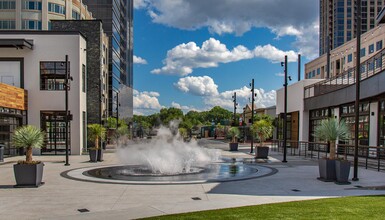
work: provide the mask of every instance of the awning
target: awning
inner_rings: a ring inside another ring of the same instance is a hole
[[[32,50],[33,48],[33,40],[19,39],[0,39],[0,48],[9,48],[24,49],[24,47],[28,48]]]

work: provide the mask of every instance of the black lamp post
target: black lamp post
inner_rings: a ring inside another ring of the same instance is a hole
[[[246,119],[245,115],[246,107],[244,107],[243,110],[243,119],[242,123],[243,127],[243,140],[244,144],[246,140],[246,128],[245,127],[246,123]]]
[[[70,81],[72,81],[73,80],[71,76],[70,77],[70,72],[68,68],[68,63],[69,63],[68,59],[68,55],[66,55],[65,58],[65,80],[64,84],[65,90],[65,145],[66,153],[65,162],[65,166],[69,166],[69,150],[68,131],[69,118],[68,101],[68,92],[70,88]]]
[[[287,150],[287,141],[286,143],[287,135],[287,84],[288,86],[287,78],[288,80],[287,71],[287,55],[285,55],[285,59],[284,63],[281,63],[281,65],[284,65],[284,102],[284,106],[283,131],[283,143],[284,147],[283,158],[282,162],[285,163],[287,162],[286,158]]]
[[[356,77],[355,75],[356,81],[356,88],[355,109],[355,136],[354,157],[354,171],[352,180],[354,181],[358,181],[359,180],[358,175],[358,144],[359,142],[358,137],[359,131],[358,133],[359,125],[359,110],[360,88],[360,68],[360,59],[361,53],[360,55],[361,45],[361,0],[357,0],[356,3],[357,11],[356,16],[357,20],[356,47]]]
[[[236,93],[235,91],[233,97],[232,95],[234,106],[234,119],[233,117],[234,123],[233,121],[234,125],[235,127],[237,123],[236,116],[236,111],[237,107],[235,106],[237,106],[236,97]]]
[[[255,99],[254,86],[254,80],[253,78],[251,83],[250,83],[252,95],[252,99],[251,102],[252,100],[251,113],[251,125],[253,125],[254,117],[254,103]],[[251,146],[250,153],[251,153],[255,152],[253,150],[253,144],[254,134],[253,136],[252,132],[250,128],[251,136]]]

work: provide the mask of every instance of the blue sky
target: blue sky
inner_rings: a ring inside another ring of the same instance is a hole
[[[233,103],[231,97],[236,91],[239,113],[248,102],[251,95],[249,84],[254,77],[255,82],[256,102],[256,107],[267,107],[275,104],[275,91],[283,85],[283,68],[280,64],[286,54],[289,58],[288,72],[296,82],[297,76],[297,56],[299,52],[302,56],[302,72],[305,63],[318,56],[318,34],[319,0],[134,0],[134,114],[145,115],[157,112],[164,107],[179,107],[185,112],[192,110],[202,111],[208,110],[217,105],[232,110]]]

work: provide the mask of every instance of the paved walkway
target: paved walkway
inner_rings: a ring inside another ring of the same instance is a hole
[[[360,180],[349,185],[339,185],[318,181],[318,166],[314,161],[306,160],[295,157],[288,157],[288,164],[281,163],[282,155],[271,151],[271,156],[268,161],[258,161],[263,165],[276,168],[279,172],[271,176],[255,179],[231,182],[172,185],[136,185],[96,183],[71,180],[60,176],[62,172],[72,169],[113,164],[118,164],[114,153],[105,154],[105,161],[101,163],[88,163],[88,155],[78,156],[70,156],[70,166],[64,166],[64,156],[35,156],[34,159],[45,161],[44,176],[45,185],[38,188],[12,188],[15,183],[13,173],[12,162],[24,157],[5,158],[5,163],[0,163],[0,219],[121,219],[132,219],[166,214],[186,212],[271,203],[341,196],[360,195],[385,194],[385,191],[377,190],[369,190],[357,187],[385,186],[385,173],[359,168],[359,176]],[[250,147],[241,145],[238,152],[227,152],[227,144],[217,141],[206,141],[207,146],[223,149],[222,154],[229,157],[246,158],[253,158],[248,154]],[[78,209],[86,209],[90,212],[80,213]]]

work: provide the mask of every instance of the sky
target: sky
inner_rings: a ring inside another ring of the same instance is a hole
[[[284,69],[281,65],[286,54],[288,58],[288,74],[294,80],[289,83],[297,81],[298,70],[297,57],[301,53],[301,78],[304,78],[303,72],[305,63],[310,61],[318,56],[319,34],[319,0],[134,0],[134,115],[147,115],[159,112],[161,108],[175,107],[182,109],[185,113],[192,110],[199,111],[206,111],[215,106],[220,106],[233,112],[234,105],[232,96],[236,93],[238,106],[237,112],[242,112],[242,108],[250,103],[251,93],[250,82],[254,79],[257,108],[269,107],[275,105],[276,91],[284,85]]]

